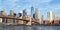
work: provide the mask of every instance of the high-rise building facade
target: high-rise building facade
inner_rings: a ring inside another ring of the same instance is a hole
[[[14,11],[12,10],[10,10],[10,16],[13,16],[14,15]]]
[[[34,11],[34,7],[31,7],[31,17],[33,18]]]
[[[35,19],[40,19],[40,13],[36,7],[35,12]]]
[[[35,20],[36,18],[38,22],[41,23],[41,19],[39,10],[38,9],[37,7],[35,10]]]
[[[53,19],[53,12],[51,11],[49,12],[48,13],[48,18],[50,21],[51,23]]]
[[[26,9],[24,9],[23,12],[23,16],[26,16],[27,14]]]

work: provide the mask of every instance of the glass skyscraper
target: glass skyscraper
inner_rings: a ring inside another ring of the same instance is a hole
[[[23,17],[27,15],[26,9],[24,9],[23,12]]]
[[[34,7],[32,5],[31,10],[31,17],[33,18],[34,11]]]

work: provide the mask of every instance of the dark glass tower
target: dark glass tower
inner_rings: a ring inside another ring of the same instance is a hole
[[[35,18],[35,12],[33,15],[33,18]]]
[[[32,5],[31,10],[31,17],[33,18],[34,11],[34,7]]]
[[[23,12],[23,16],[26,16],[27,14],[26,9],[24,9]]]

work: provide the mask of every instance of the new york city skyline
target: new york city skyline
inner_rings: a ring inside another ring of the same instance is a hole
[[[41,15],[44,15],[44,17],[47,16],[47,11],[48,13],[51,9],[53,11],[55,16],[59,16],[60,18],[59,14],[60,16],[60,11],[59,13],[60,9],[60,3],[59,5],[60,1],[60,0],[12,0],[14,1],[10,0],[0,0],[0,10],[4,10],[8,13],[10,10],[14,10],[15,13],[18,13],[25,9],[27,10],[28,14],[30,14],[31,8],[32,5],[34,8],[38,8],[40,12]]]

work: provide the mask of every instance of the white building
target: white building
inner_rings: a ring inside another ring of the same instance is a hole
[[[38,20],[41,25],[41,19],[39,10],[36,8],[35,11],[35,19],[38,19],[37,22]]]
[[[49,12],[48,13],[48,18],[50,21],[50,23],[53,19],[53,12],[51,11]]]

